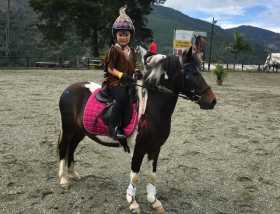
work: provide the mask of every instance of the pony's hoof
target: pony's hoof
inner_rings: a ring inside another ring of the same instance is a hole
[[[130,210],[130,214],[140,214],[141,213],[140,208],[138,208]]]
[[[81,177],[78,172],[74,171],[73,171],[69,173],[68,176],[70,179],[77,181],[81,179]]]
[[[71,183],[70,184],[70,180],[66,177],[62,176],[59,180],[59,183],[62,188],[67,189],[69,188]]]
[[[137,200],[134,200],[130,205],[129,210],[130,208],[130,213],[133,214],[140,214],[141,213],[139,204],[135,201]]]
[[[155,214],[165,214],[165,209],[162,207],[158,208],[155,208],[154,211]]]
[[[153,213],[158,214],[164,214],[165,212],[165,210],[162,205],[160,201],[156,199],[156,200],[151,206],[153,210]]]

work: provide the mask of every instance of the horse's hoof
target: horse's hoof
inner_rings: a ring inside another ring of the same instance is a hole
[[[158,208],[155,208],[154,211],[155,214],[165,214],[165,209],[162,207]]]
[[[69,173],[68,172],[68,177],[73,180],[77,181],[81,179],[81,178],[78,172],[74,171]]]
[[[137,200],[134,200],[130,205],[129,210],[130,208],[130,213],[133,214],[140,214],[141,213],[139,204],[135,201]]]
[[[159,214],[164,214],[165,212],[165,210],[162,205],[160,201],[156,199],[156,200],[151,206],[154,212],[152,213]]]
[[[130,213],[133,214],[140,214],[141,213],[140,208],[138,208],[130,210]]]
[[[61,187],[65,189],[69,189],[71,183],[70,182],[68,178],[63,176],[59,179],[59,183]]]

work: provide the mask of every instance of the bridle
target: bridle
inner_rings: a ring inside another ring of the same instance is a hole
[[[204,94],[206,94],[211,88],[211,87],[207,85],[206,87],[202,89],[199,93],[195,93],[196,91],[193,87],[190,91],[190,95],[186,97],[195,102],[199,102]],[[198,74],[199,72],[198,70],[197,72],[197,67],[192,63],[184,63],[183,66],[182,70],[181,68],[181,72],[183,75],[182,82],[182,86],[184,89],[185,83],[184,81],[186,77],[190,79],[191,77],[190,76],[192,75],[185,73],[186,67],[192,67]],[[184,96],[186,96],[185,94]]]
[[[160,85],[159,84],[150,86],[151,85],[140,85],[135,82],[134,85],[143,88],[148,89],[153,91],[157,91],[161,93],[165,93],[170,95],[173,96],[179,97],[186,100],[190,100],[195,102],[199,102],[204,94],[208,92],[208,91],[212,88],[208,86],[201,90],[202,91],[198,94],[195,93],[195,89],[191,90],[191,94],[187,96],[181,92],[176,92],[171,89],[167,88],[166,86]],[[183,78],[179,78],[182,80],[182,85],[184,88],[184,69],[185,68],[181,69],[181,73],[183,76]]]
[[[153,91],[157,91],[161,93],[165,93],[170,95],[173,96],[182,98],[186,100],[190,100],[197,103],[200,102],[200,101],[204,94],[206,94],[211,88],[207,85],[208,86],[204,88],[198,93],[197,94],[195,88],[192,88],[187,96],[186,94],[185,94],[179,90],[177,91],[170,89],[165,86],[158,84],[151,84],[153,85],[148,84],[140,85],[135,82],[134,81],[133,85],[143,88],[148,89]],[[179,73],[179,76],[177,73],[174,78],[174,79],[179,77],[182,82],[181,83],[181,87],[184,88],[185,84],[185,78],[188,76],[190,76],[190,74],[186,74],[185,69],[186,71],[186,67],[192,67],[192,70],[194,70],[198,73],[197,68],[193,63],[184,63]],[[166,75],[164,74],[163,74],[161,75]]]

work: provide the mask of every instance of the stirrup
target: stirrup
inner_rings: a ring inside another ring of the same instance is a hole
[[[112,127],[111,130],[109,132],[109,136],[111,137],[115,140],[121,140],[126,139],[126,137],[122,130],[120,130],[120,128],[116,126],[116,128],[115,126],[112,131]]]
[[[115,132],[116,138],[122,140],[122,139],[126,139],[126,137],[122,130],[120,128],[116,127]]]

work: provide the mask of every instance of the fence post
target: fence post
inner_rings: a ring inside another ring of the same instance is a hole
[[[87,61],[88,69],[90,69],[90,58],[88,57]]]
[[[260,64],[258,64],[258,72],[260,72]]]
[[[79,56],[76,56],[76,68],[79,68]]]
[[[30,67],[29,64],[29,57],[26,57],[26,67]]]
[[[243,73],[244,66],[243,62],[242,65],[242,71]]]
[[[59,67],[62,67],[62,58],[63,57],[59,56]]]

